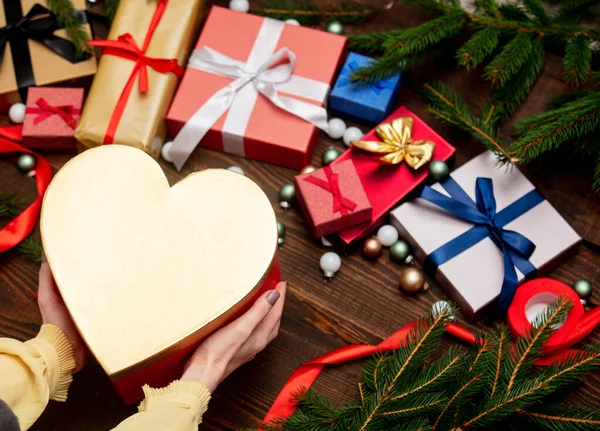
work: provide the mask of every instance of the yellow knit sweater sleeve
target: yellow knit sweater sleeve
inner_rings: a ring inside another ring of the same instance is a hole
[[[202,420],[202,416],[207,409],[210,398],[210,391],[203,385],[194,381],[181,381],[173,381],[169,386],[159,389],[153,389],[148,386],[144,387],[145,400],[139,405],[139,412],[122,422],[114,431],[145,431],[150,430],[173,431],[197,431],[199,424]]]
[[[62,331],[57,326],[47,324],[42,326],[40,331],[36,338],[23,343],[13,339],[0,338],[0,397],[12,410],[18,419],[22,430],[26,430],[34,423],[44,410],[49,400],[65,401],[75,365],[72,349],[70,343]]]

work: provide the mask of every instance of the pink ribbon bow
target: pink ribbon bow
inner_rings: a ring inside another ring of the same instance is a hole
[[[44,98],[40,98],[36,101],[37,107],[28,107],[25,113],[38,114],[34,120],[34,125],[37,125],[48,118],[54,115],[58,115],[74,130],[77,124],[75,117],[73,116],[81,114],[81,109],[76,108],[72,105],[55,106],[50,104]]]
[[[356,209],[357,203],[344,197],[341,193],[339,186],[339,175],[333,172],[330,166],[323,167],[327,180],[327,181],[311,176],[304,179],[306,181],[323,189],[329,192],[333,195],[333,212],[335,213],[340,212],[343,216]]]

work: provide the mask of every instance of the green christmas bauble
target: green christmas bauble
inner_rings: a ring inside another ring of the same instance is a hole
[[[326,31],[330,33],[341,35],[344,33],[344,28],[342,23],[338,21],[331,21],[327,26]]]
[[[439,160],[436,160],[431,162],[429,166],[429,170],[431,177],[437,181],[440,181],[446,178],[449,174],[449,169],[447,164],[443,161]]]
[[[20,171],[24,173],[27,173],[34,169],[36,165],[36,160],[34,156],[30,154],[22,154],[18,159],[17,166]]]
[[[279,202],[281,207],[286,209],[291,207],[295,194],[295,188],[294,184],[290,183],[285,183],[279,191]]]
[[[284,224],[277,220],[278,243],[281,244],[283,244],[285,236],[286,236],[286,228]]]
[[[328,165],[340,156],[340,152],[334,147],[328,147],[324,153],[322,158],[322,162],[324,166]]]
[[[574,282],[572,286],[575,291],[579,296],[582,300],[588,300],[592,295],[592,286],[591,282],[585,279],[581,279]]]
[[[395,241],[390,247],[390,256],[392,260],[402,262],[409,263],[412,259],[411,250],[410,245],[406,242],[402,240]]]

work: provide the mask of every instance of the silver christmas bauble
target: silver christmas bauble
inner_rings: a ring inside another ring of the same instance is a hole
[[[381,242],[384,247],[389,247],[397,241],[399,236],[398,232],[394,226],[388,224],[380,227],[377,233],[377,237]]]
[[[328,134],[330,138],[335,139],[340,139],[343,137],[346,130],[346,125],[344,121],[338,118],[331,118],[328,123]]]
[[[9,118],[12,122],[17,124],[21,124],[24,122],[25,116],[26,108],[25,104],[21,103],[16,103],[12,105],[11,105],[8,112]]]
[[[333,147],[328,147],[330,148],[327,148],[323,155],[322,160],[322,162],[324,166],[328,165],[340,156],[340,152],[337,149]]]
[[[357,127],[352,126],[352,127],[347,128],[345,132],[344,131],[343,140],[344,144],[349,147],[351,146],[351,142],[354,141],[362,139],[364,135],[364,133]]]
[[[161,151],[161,155],[164,160],[170,163],[174,162],[173,161],[172,157],[170,155],[170,151],[173,144],[173,143],[174,142],[170,141],[165,143],[162,147]]]
[[[279,244],[283,244],[286,234],[286,228],[284,224],[277,220],[278,243]]]
[[[321,256],[320,261],[320,266],[326,278],[333,278],[335,274],[341,267],[341,259],[339,255],[334,252],[326,252]]]
[[[592,290],[592,286],[591,282],[585,279],[581,279],[574,282],[572,286],[575,291],[579,296],[583,300],[587,301],[591,297],[593,292]]]
[[[229,4],[229,8],[232,10],[239,12],[245,13],[249,11],[250,7],[249,1],[247,0],[231,0]]]
[[[22,172],[26,174],[35,168],[36,164],[36,159],[33,155],[29,154],[23,154],[18,158],[17,165],[18,169]]]
[[[241,175],[245,175],[243,169],[237,166],[231,166],[226,169],[228,170],[237,173]]]
[[[279,191],[279,203],[282,208],[287,209],[291,207],[293,200],[295,196],[295,188],[294,184],[290,183],[285,183]]]
[[[443,161],[439,160],[435,160],[430,163],[429,167],[429,171],[432,178],[437,181],[440,181],[446,178],[449,174],[449,170],[448,165]]]
[[[344,32],[344,28],[342,23],[338,21],[332,21],[327,25],[326,30],[328,32],[335,34],[342,35]]]

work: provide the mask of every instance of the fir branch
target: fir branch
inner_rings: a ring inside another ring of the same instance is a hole
[[[84,26],[77,16],[75,8],[71,0],[46,0],[47,3],[52,13],[56,15],[59,23],[64,26],[68,36],[75,46],[78,56],[82,57],[86,54],[92,52],[91,48],[87,44],[90,38]]]
[[[18,215],[22,212],[23,206],[21,200],[17,198],[17,194],[15,193],[0,192],[0,218],[14,217]]]
[[[519,32],[490,63],[485,69],[484,77],[489,80],[494,84],[504,85],[507,80],[517,74],[526,63],[530,55],[534,48],[531,38],[525,33]]]
[[[405,30],[392,30],[385,32],[379,32],[367,34],[354,35],[348,36],[348,47],[350,50],[354,50],[369,54],[374,54],[383,53],[385,50],[385,46],[387,41],[401,36],[401,33]]]
[[[110,22],[112,22],[113,21],[116,14],[119,3],[120,0],[106,0],[105,5],[105,13]]]
[[[19,245],[17,249],[20,254],[28,260],[34,263],[40,263],[43,250],[42,244],[34,239],[30,236],[27,236]]]
[[[542,405],[527,410],[523,410],[516,412],[520,415],[524,417],[532,424],[545,429],[558,429],[562,431],[590,431],[600,429],[600,414],[597,410],[583,407],[574,407],[563,405],[552,406]]]
[[[498,29],[492,27],[481,30],[474,34],[457,52],[457,58],[459,65],[467,67],[468,71],[482,63],[494,50],[498,46],[500,33]]]
[[[259,15],[282,20],[291,19],[295,19],[304,24],[312,23],[326,19],[334,19],[344,23],[354,23],[363,21],[368,18],[388,10],[393,5],[390,3],[384,7],[366,7],[360,4],[351,2],[343,2],[338,8],[325,8],[315,6],[311,0],[261,0],[256,7],[252,6],[252,12]]]
[[[471,134],[487,148],[498,156],[500,161],[504,163],[508,162],[513,163],[512,157],[505,151],[496,131],[492,126],[481,119],[474,116],[464,102],[456,95],[452,93],[441,83],[427,84],[424,87],[424,92],[430,103],[430,108],[431,113],[446,123],[453,125]]]
[[[591,71],[592,51],[590,47],[590,39],[582,36],[576,36],[571,42],[566,45],[564,63],[564,78],[569,84],[578,85],[585,83],[588,79]]]
[[[500,20],[501,16],[497,1],[496,0],[474,0],[474,5],[478,13],[486,15]]]
[[[524,6],[537,20],[537,21],[543,25],[548,25],[550,21],[550,17],[547,12],[546,9],[541,0],[522,0]]]
[[[509,151],[513,157],[523,162],[531,161],[548,151],[554,150],[578,137],[593,133],[600,130],[600,90],[565,104],[563,107],[530,117],[517,124],[514,128],[514,132],[518,139],[510,146]]]
[[[493,95],[489,103],[483,110],[482,115],[486,120],[487,124],[495,124],[499,121],[508,118],[517,110],[521,103],[525,100],[540,74],[544,63],[545,53],[542,43],[538,40],[533,40],[531,43],[531,49],[528,60],[515,75],[511,77],[508,81],[501,85]]]

